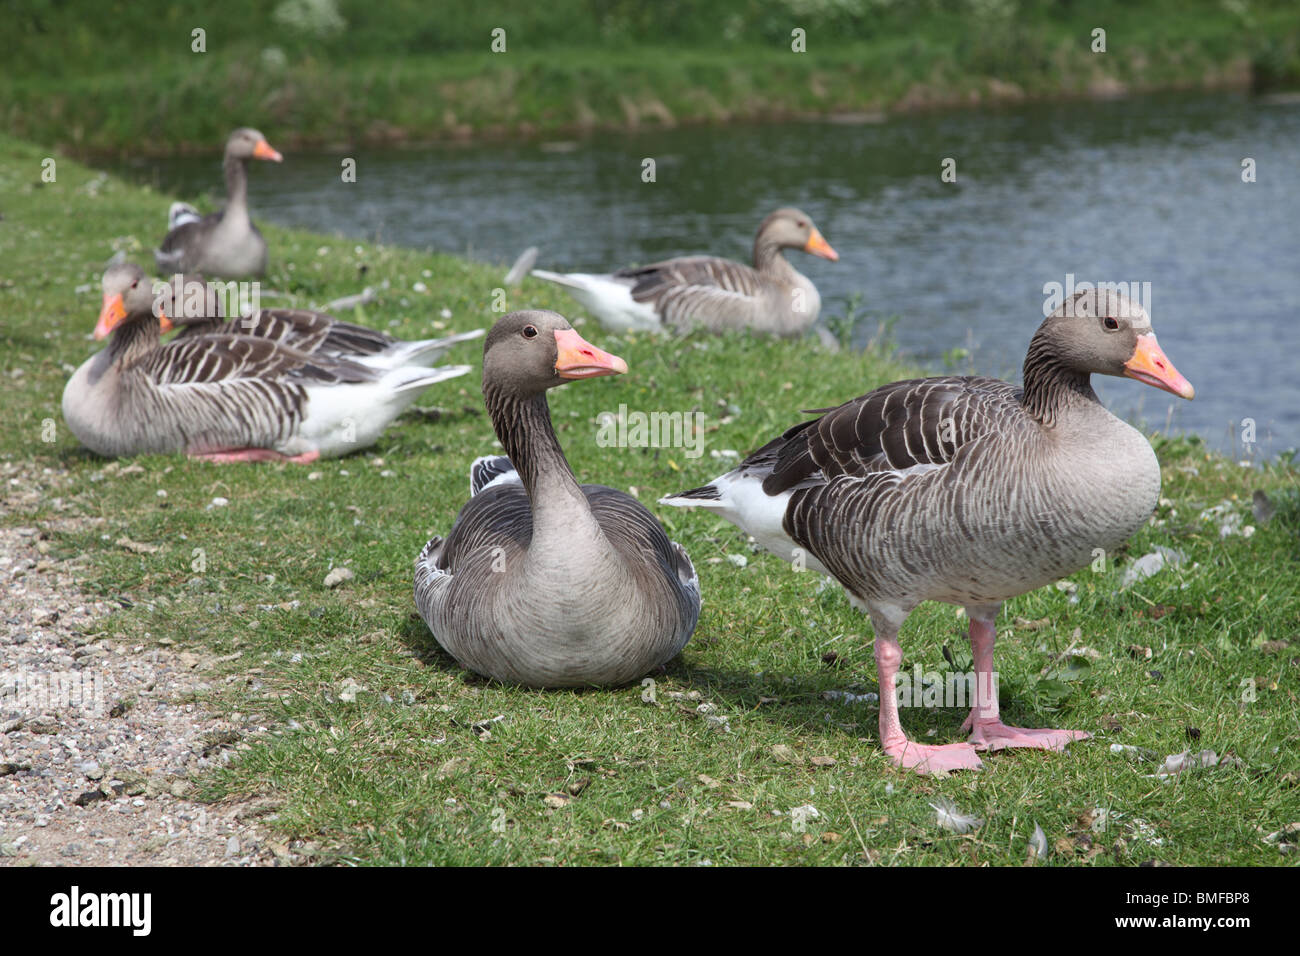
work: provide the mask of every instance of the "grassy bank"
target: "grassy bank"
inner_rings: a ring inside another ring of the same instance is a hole
[[[1008,722],[1088,728],[1097,735],[1064,755],[1020,752],[991,756],[984,773],[935,781],[893,771],[878,749],[875,704],[826,697],[875,690],[868,624],[836,588],[751,549],[728,524],[663,509],[662,519],[699,566],[706,605],[695,636],[644,701],[645,688],[549,693],[502,687],[470,677],[439,652],[411,607],[411,561],[430,533],[448,528],[466,493],[468,461],[495,446],[473,376],[430,393],[441,414],[408,414],[367,453],[307,467],[206,465],[168,456],[109,463],[84,452],[60,421],[59,398],[68,373],[91,352],[101,264],[118,247],[146,264],[169,199],[60,160],[56,184],[39,184],[42,149],[1,137],[0,367],[8,408],[0,452],[45,493],[36,507],[7,504],[1,521],[45,529],[55,561],[74,571],[82,589],[123,603],[98,636],[132,647],[169,641],[215,662],[214,692],[197,703],[224,713],[241,728],[231,766],[196,781],[204,800],[266,800],[265,825],[285,841],[311,841],[320,860],[399,863],[1021,864],[1035,822],[1045,830],[1053,865],[1275,863],[1282,858],[1261,836],[1295,820],[1297,758],[1296,639],[1300,626],[1298,472],[1280,464],[1251,472],[1188,441],[1158,441],[1167,500],[1116,563],[1073,576],[1074,593],[1051,587],[1008,603],[998,661]],[[638,491],[642,501],[709,479],[727,464],[711,454],[752,448],[811,408],[835,403],[909,371],[881,352],[829,354],[811,342],[779,343],[739,335],[671,340],[609,336],[588,322],[587,337],[628,360],[627,376],[569,385],[550,394],[558,433],[580,477]],[[487,327],[500,271],[456,259],[263,226],[274,254],[267,285],[309,305],[388,279],[392,287],[362,318],[405,337],[427,335],[445,308],[448,328]],[[709,417],[705,452],[596,446],[597,414],[619,408],[701,411]],[[961,622],[946,605],[914,613],[904,636],[906,666],[945,672],[944,645],[965,654]],[[1169,755],[1189,747],[1233,754],[1242,764],[1156,781],[1154,762],[1134,763],[1109,749],[1115,742]],[[1252,534],[1223,537],[1201,511],[1221,504],[1247,524],[1256,487],[1280,501],[1279,514]],[[956,708],[904,710],[905,728],[921,740],[956,741],[964,713]],[[1182,549],[1188,561],[1127,589],[1119,585],[1126,566],[1158,545]],[[945,797],[986,823],[963,837],[936,828],[931,804]],[[531,280],[508,303],[574,310],[568,299]],[[356,572],[339,590],[325,590],[322,580],[338,564]],[[791,809],[811,804],[819,813],[796,824]],[[449,358],[479,364],[476,345]]]
[[[289,147],[569,132],[585,129],[898,110],[1043,97],[1095,96],[1164,89],[1285,85],[1300,82],[1300,14],[1285,0],[1246,3],[1176,2],[1065,4],[1042,0],[819,3],[679,0],[664,14],[659,6],[570,0],[542,7],[518,2],[379,5],[340,1],[337,16],[289,22],[275,12],[288,4],[233,3],[219,7],[189,0],[168,5],[165,16],[139,4],[25,4],[0,42],[7,69],[0,79],[0,118],[13,134],[83,152],[140,153],[219,149],[234,116]],[[491,53],[492,29],[505,29],[505,52]],[[805,32],[806,52],[792,53],[792,29]],[[204,53],[192,52],[191,30],[204,29]],[[1092,51],[1096,28],[1106,30],[1106,53]]]

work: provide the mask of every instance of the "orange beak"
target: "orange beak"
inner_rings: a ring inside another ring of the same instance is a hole
[[[557,358],[554,368],[560,377],[566,379],[580,379],[625,373],[629,367],[623,359],[599,349],[587,342],[573,329],[555,330],[557,349]]]
[[[126,312],[122,295],[105,293],[103,297],[103,304],[93,333],[96,340],[101,340],[107,337],[126,316]]]
[[[1136,349],[1132,356],[1124,365],[1126,376],[1169,392],[1189,400],[1194,397],[1194,389],[1190,382],[1178,372],[1159,346],[1153,333],[1138,335]]]
[[[805,252],[833,261],[838,261],[839,256],[824,238],[820,232],[814,227],[806,244],[803,248]]]
[[[163,335],[175,328],[174,324],[161,310],[158,312],[158,316],[160,323],[160,331]]]
[[[283,157],[280,153],[270,146],[266,139],[261,139],[254,148],[253,157],[258,159],[278,162],[282,162]]]

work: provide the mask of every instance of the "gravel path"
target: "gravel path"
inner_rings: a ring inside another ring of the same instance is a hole
[[[93,599],[78,591],[78,569],[87,559],[56,560],[50,555],[49,532],[103,520],[64,516],[26,527],[3,526],[30,513],[42,498],[57,512],[72,515],[76,509],[59,497],[67,473],[9,461],[0,464],[0,642],[0,865],[283,865],[303,862],[315,848],[283,845],[256,825],[259,818],[276,810],[267,802],[203,804],[190,799],[193,777],[230,759],[264,728],[238,713],[217,717],[196,703],[215,679],[210,658],[169,646],[125,645],[91,637],[100,619],[122,609],[118,602]]]

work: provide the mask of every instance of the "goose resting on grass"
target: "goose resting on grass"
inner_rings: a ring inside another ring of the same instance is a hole
[[[377,330],[340,320],[325,312],[296,309],[260,309],[245,317],[224,319],[215,291],[199,276],[174,276],[162,291],[159,302],[164,313],[178,330],[177,340],[206,334],[245,335],[266,339],[308,354],[351,360],[375,368],[387,369],[405,366],[425,366],[441,358],[453,345],[483,337],[485,330],[477,329],[433,339],[404,341]]]
[[[799,336],[815,322],[820,309],[820,297],[813,283],[793,268],[782,254],[784,249],[797,249],[834,261],[839,257],[806,214],[795,208],[781,208],[769,215],[760,225],[753,245],[753,267],[713,256],[680,257],[641,267],[623,269],[610,275],[564,274],[534,269],[531,275],[561,285],[605,326],[613,331],[684,329],[695,323],[710,331],[741,329],[787,337]]]
[[[229,278],[261,277],[265,272],[267,261],[267,244],[250,217],[247,202],[247,161],[252,158],[280,162],[283,158],[256,129],[240,128],[231,133],[226,144],[223,165],[227,189],[227,203],[223,209],[200,218],[191,205],[174,202],[169,211],[169,231],[154,254],[158,271],[163,274],[196,272]]]
[[[498,320],[484,343],[483,398],[507,455],[480,459],[471,466],[471,495],[446,538],[432,538],[415,561],[415,605],[439,644],[466,668],[501,681],[539,687],[618,685],[638,678],[677,655],[692,634],[700,609],[699,581],[686,551],[669,539],[656,518],[633,497],[609,487],[577,484],[552,427],[545,390],[569,381],[625,372],[624,360],[589,345],[558,313],[524,310]]]
[[[988,378],[944,377],[894,382],[795,426],[704,487],[663,498],[661,504],[708,508],[743,529],[774,554],[833,576],[872,620],[880,689],[879,731],[883,748],[896,765],[934,773],[981,767],[976,751],[1024,747],[1058,750],[1087,733],[1068,730],[1026,730],[1002,725],[992,675],[996,617],[1003,602],[1077,571],[1092,562],[1095,548],[1117,549],[1148,520],[1158,502],[1162,472],[1144,435],[1104,409],[1090,385],[1091,374],[1125,375],[1191,400],[1194,389],[1162,353],[1143,308],[1118,294],[1100,291],[1077,293],[1043,322],[1029,344],[1022,388]],[[966,610],[979,695],[962,729],[972,732],[968,743],[932,746],[909,741],[899,722],[895,680],[902,660],[897,634],[908,614],[926,599],[958,604]]]
[[[161,344],[159,331],[166,315],[155,315],[152,286],[140,267],[125,263],[111,267],[103,276],[103,307],[94,333],[97,340],[112,336],[109,346],[84,362],[65,386],[61,408],[70,429],[88,448],[107,457],[176,452],[216,461],[283,460],[305,463],[318,458],[345,454],[373,443],[388,424],[432,384],[467,373],[470,367],[376,369],[345,360],[309,355],[269,340],[242,335],[207,334]]]

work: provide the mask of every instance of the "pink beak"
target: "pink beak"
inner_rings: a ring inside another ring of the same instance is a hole
[[[93,333],[95,340],[101,340],[110,335],[113,330],[126,316],[123,295],[104,293],[102,307]]]
[[[270,146],[266,139],[261,139],[254,148],[253,157],[258,159],[278,162],[282,162],[283,157],[280,153]]]
[[[574,329],[561,329],[554,332],[557,345],[557,359],[554,367],[559,376],[566,379],[579,379],[625,373],[629,367],[623,359],[599,349],[587,342]]]
[[[1124,366],[1126,376],[1169,392],[1189,400],[1194,397],[1194,389],[1190,382],[1178,372],[1159,346],[1153,332],[1137,336],[1137,345],[1132,356]]]

